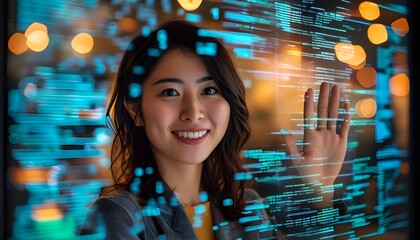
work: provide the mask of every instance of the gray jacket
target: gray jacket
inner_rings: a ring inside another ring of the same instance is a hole
[[[177,204],[173,206],[166,204],[162,204],[156,203],[155,207],[146,205],[141,207],[136,200],[135,196],[129,192],[124,190],[115,190],[108,194],[97,199],[90,209],[92,211],[82,229],[81,234],[82,239],[124,239],[128,240],[133,239],[167,239],[171,240],[180,239],[186,239],[190,240],[197,239],[193,227],[181,205]],[[246,212],[250,212],[243,217],[236,220],[226,220],[220,209],[211,201],[211,207],[215,234],[217,239],[282,239],[284,238],[280,232],[276,230],[276,226],[271,222],[264,208],[264,204],[257,192],[251,189],[246,189],[244,195],[247,205]],[[166,187],[165,191],[171,190]]]

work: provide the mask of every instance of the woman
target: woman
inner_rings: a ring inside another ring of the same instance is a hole
[[[113,186],[103,189],[99,198],[92,206],[93,212],[86,226],[96,228],[96,234],[108,239],[154,239],[160,237],[171,239],[235,239],[284,238],[278,228],[268,216],[263,207],[262,200],[256,192],[244,187],[244,181],[235,179],[235,173],[246,172],[242,165],[241,150],[250,135],[249,115],[245,100],[245,89],[226,50],[217,39],[200,35],[200,28],[184,21],[174,20],[166,23],[146,36],[139,36],[132,40],[122,59],[110,101],[108,111],[115,134],[112,146],[111,158],[112,162],[111,169],[115,182]],[[337,135],[335,126],[338,115],[340,90],[335,85],[332,89],[330,104],[328,83],[322,83],[318,107],[319,121],[315,122],[313,112],[313,92],[310,88],[305,94],[304,114],[306,127],[303,141],[310,143],[300,154],[291,134],[282,135],[287,146],[289,155],[294,157],[294,163],[305,165],[315,163],[318,167],[300,168],[298,173],[313,176],[305,179],[306,183],[320,182],[323,186],[332,184],[339,172],[345,155],[350,118],[348,113]],[[326,202],[316,207],[331,207],[332,193],[320,193]],[[321,158],[323,163],[337,161],[334,166],[319,164]],[[321,176],[333,176],[324,180]],[[343,108],[350,111],[347,103]]]

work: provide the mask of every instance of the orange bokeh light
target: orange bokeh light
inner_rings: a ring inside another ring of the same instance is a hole
[[[359,45],[354,45],[354,53],[352,58],[347,61],[348,64],[355,66],[357,66],[363,63],[366,59],[366,54],[363,48]]]
[[[393,30],[396,34],[400,36],[404,36],[408,33],[409,29],[409,25],[407,19],[403,18],[399,18],[401,19],[396,20],[390,24]]]
[[[138,28],[138,22],[134,19],[130,17],[124,17],[118,21],[118,26],[121,31],[128,32],[135,32]]]
[[[377,74],[376,70],[372,67],[365,67],[357,71],[357,79],[358,81],[363,87],[368,88],[369,88],[375,85],[376,83]]]
[[[34,205],[31,210],[31,216],[35,221],[42,222],[53,221],[57,220],[62,219],[64,215],[63,210],[59,207],[57,203],[47,203],[39,205]]]
[[[22,33],[14,33],[9,39],[8,43],[8,47],[11,52],[16,55],[19,55],[27,51],[28,50],[28,46],[26,44],[26,38],[24,34]]]
[[[338,43],[336,43],[334,47],[336,56],[338,60],[342,62],[347,63],[354,57],[355,51],[353,44],[340,42]]]
[[[388,37],[387,31],[385,25],[376,23],[369,26],[367,34],[370,41],[374,44],[380,44],[386,41],[387,41]]]
[[[359,100],[356,104],[355,109],[356,109],[356,113],[361,117],[366,118],[371,118],[376,114],[377,108],[376,102],[374,99],[370,98],[366,98],[366,99]]]
[[[43,24],[38,22],[35,22],[33,23],[27,28],[25,32],[25,36],[28,38],[30,34],[34,32],[35,31],[41,31],[46,33],[47,34],[48,34],[48,30],[46,25]]]
[[[408,94],[409,94],[410,89],[410,85],[408,76],[406,74],[402,73],[392,76],[389,83],[390,89],[390,91],[393,95],[398,96],[404,96]]]
[[[372,20],[377,19],[380,15],[380,11],[378,5],[378,4],[369,1],[365,1],[359,4],[359,11],[362,17],[367,20]]]
[[[203,0],[178,0],[178,2],[184,10],[188,11],[192,11],[195,10],[201,5],[202,1]]]
[[[38,183],[45,183],[48,181],[49,175],[48,170],[49,172],[49,168],[28,168],[14,167],[9,170],[9,174],[11,182],[19,184]]]
[[[49,43],[49,38],[46,32],[45,32],[41,30],[37,30],[32,32],[28,35],[26,42],[27,46],[32,50],[38,52],[40,52],[47,48],[47,47]]]
[[[71,44],[72,48],[77,52],[83,54],[88,53],[92,50],[94,45],[94,41],[92,36],[86,33],[79,33],[72,39]]]

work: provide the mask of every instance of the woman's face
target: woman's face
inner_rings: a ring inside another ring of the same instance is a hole
[[[230,112],[230,107],[227,101],[221,94],[215,82],[210,76],[205,66],[197,55],[191,52],[184,50],[175,49],[166,53],[148,79],[144,82],[143,87],[142,105],[143,119],[137,119],[137,124],[143,125],[151,144],[154,155],[160,167],[177,164],[198,164],[204,161],[221,141],[228,127]]]

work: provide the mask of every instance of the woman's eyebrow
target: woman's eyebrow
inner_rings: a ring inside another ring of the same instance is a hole
[[[157,81],[152,85],[155,85],[165,83],[176,83],[183,84],[184,82],[184,81],[178,78],[164,78]],[[214,78],[210,76],[206,76],[201,78],[200,78],[196,80],[196,83],[202,83],[204,82],[213,80]]]

